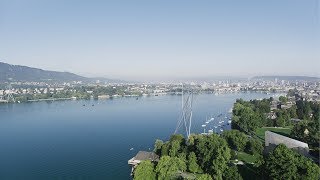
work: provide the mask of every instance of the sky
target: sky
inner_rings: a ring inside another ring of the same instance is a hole
[[[30,66],[48,70],[67,71],[90,77],[98,76],[130,80],[142,80],[195,77],[228,76],[281,75],[299,75],[320,76],[320,45],[319,0],[203,0],[199,1],[191,0],[107,0],[103,1],[59,0],[20,0],[0,0],[0,61],[12,64]]]

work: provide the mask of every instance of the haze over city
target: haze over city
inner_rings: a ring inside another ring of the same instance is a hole
[[[0,1],[0,61],[12,64],[31,66],[48,70],[67,71],[90,77],[99,76],[130,80],[145,80],[179,78],[217,76],[289,75],[297,75],[320,76],[319,71],[320,64],[319,37],[319,1],[315,0],[301,1],[303,0],[246,1],[205,1],[201,2],[193,1],[161,1],[157,2],[143,1],[98,1],[94,2],[66,1]]]

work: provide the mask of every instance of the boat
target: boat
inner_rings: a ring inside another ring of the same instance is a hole
[[[202,127],[206,127],[205,123],[204,125],[203,123]]]
[[[223,132],[223,129],[220,129],[221,132]]]
[[[229,119],[228,124],[231,124],[232,121],[230,120]]]
[[[134,150],[134,148],[130,148],[130,151]]]

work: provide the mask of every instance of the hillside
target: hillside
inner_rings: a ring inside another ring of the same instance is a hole
[[[47,82],[69,82],[74,81],[93,82],[97,80],[99,80],[102,82],[116,82],[117,80],[108,79],[104,78],[89,78],[77,75],[73,73],[67,72],[50,71],[41,69],[24,66],[7,64],[7,63],[0,62],[0,82],[15,81],[20,81],[24,82],[27,81],[31,81],[40,82],[38,81]]]

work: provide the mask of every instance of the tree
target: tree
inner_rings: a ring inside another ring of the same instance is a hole
[[[154,171],[154,166],[152,162],[148,160],[144,161],[143,161],[135,168],[134,175],[134,179],[137,180],[152,180],[156,179],[156,173]]]
[[[286,123],[285,119],[281,116],[279,116],[278,118],[277,116],[276,122],[276,126],[279,127],[284,127]]]
[[[284,96],[280,96],[279,99],[280,102],[282,103],[286,103],[288,99],[286,99],[288,98]]]
[[[241,175],[239,174],[237,166],[230,166],[232,167],[228,167],[225,171],[223,177],[224,180],[241,180],[243,179]]]
[[[250,138],[246,145],[245,152],[247,152],[247,153],[252,155],[257,154],[262,154],[263,149],[263,145],[262,145],[261,141],[257,140],[259,139]]]
[[[248,140],[247,135],[237,130],[231,130],[229,131],[225,131],[222,133],[222,137],[226,140],[230,148],[240,151],[243,151],[245,146],[246,145]]]
[[[310,161],[310,160],[306,158],[301,156],[298,164],[298,173],[301,177],[301,179],[310,180],[319,179],[320,172],[320,168],[314,163]]]
[[[169,148],[169,155],[172,157],[178,157],[180,153],[185,152],[186,152],[187,148],[186,147],[186,142],[183,136],[179,134],[175,134],[170,137],[169,144],[170,145]]]
[[[169,142],[167,142],[163,144],[161,148],[161,156],[169,155],[169,150],[170,146],[169,148]]]
[[[160,159],[156,168],[156,172],[158,176],[158,179],[163,180],[161,179],[165,180],[173,178],[178,172],[179,171],[186,171],[187,168],[185,162],[182,160],[176,157],[164,156],[163,155]]]
[[[178,153],[180,149],[180,142],[176,140],[175,140],[171,142],[171,147],[169,151],[169,155],[172,157],[174,157],[178,156]]]
[[[162,140],[157,139],[155,142],[154,148],[154,152],[158,155],[161,156],[161,150],[164,143]]]
[[[197,180],[212,180],[212,177],[208,174],[203,174],[199,175],[196,179]]]
[[[200,171],[200,168],[198,164],[197,163],[197,158],[194,152],[190,152],[190,153],[188,157],[188,168],[189,172],[194,173],[196,173]]]
[[[295,156],[290,149],[289,149],[285,146],[286,145],[280,144],[268,155],[266,162],[266,168],[270,178],[275,179],[294,179],[297,173],[297,167],[293,164],[296,164],[296,160]]]
[[[197,157],[199,161],[200,166],[204,172],[208,173],[214,177],[214,179],[222,179],[222,174],[227,167],[227,163],[229,162],[231,156],[230,153],[230,149],[228,146],[227,142],[222,138],[215,134],[211,134],[213,135],[205,136],[197,136],[197,139],[195,140],[196,152]]]
[[[307,158],[297,153],[292,150],[287,148],[284,144],[280,144],[271,152],[269,154],[266,158],[265,165],[266,163],[266,171],[271,179],[319,179],[320,177],[319,173],[320,169],[317,165]]]

